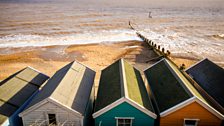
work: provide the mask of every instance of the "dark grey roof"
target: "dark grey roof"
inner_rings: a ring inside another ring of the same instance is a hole
[[[32,100],[30,104],[27,108],[28,108],[47,98],[51,98],[57,101],[58,103],[68,107],[78,112],[83,115],[85,114],[85,110],[90,97],[90,93],[91,93],[94,82],[95,74],[95,72],[87,67],[75,61],[74,61],[59,70],[52,76],[41,90],[39,94]]]
[[[192,97],[193,96],[188,89],[187,90],[183,83],[182,78],[178,77],[178,76],[176,72],[170,65],[166,59],[163,59],[151,67],[144,71],[145,74],[156,102],[160,113],[175,106],[176,105]]]
[[[147,93],[146,88],[142,79],[140,72],[127,62],[122,59],[120,59],[103,70],[101,74],[100,82],[96,101],[95,112],[100,110],[116,101],[117,100],[123,97],[127,97],[139,104],[141,106],[153,112],[154,112],[151,102]],[[126,93],[124,92],[127,91]]]
[[[39,89],[39,88],[49,77],[33,69],[33,68],[28,67],[12,75],[1,82],[0,87],[0,124],[1,124],[9,117],[21,106],[29,99],[31,95]]]
[[[223,107],[224,107],[224,69],[220,67],[211,61],[207,59],[204,59],[204,60],[198,63],[187,70],[186,71],[200,86],[202,88],[214,99]]]

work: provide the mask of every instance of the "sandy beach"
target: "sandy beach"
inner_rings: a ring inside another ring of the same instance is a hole
[[[12,48],[2,48],[0,58],[0,66],[5,66],[0,68],[0,81],[19,70],[28,66],[30,66],[44,73],[49,76],[51,76],[59,69],[68,63],[72,61],[76,60],[88,66],[97,72],[97,79],[101,70],[115,61],[120,58],[124,58],[130,62],[138,68],[138,69],[143,70],[147,67],[151,65],[157,61],[153,61],[146,63],[149,60],[157,56],[144,42],[138,41],[126,41],[128,42],[106,43],[94,44],[76,45],[58,46],[36,47]],[[174,61],[179,65],[183,63],[188,67],[197,61],[193,59],[189,59],[178,57],[177,58],[173,57]]]

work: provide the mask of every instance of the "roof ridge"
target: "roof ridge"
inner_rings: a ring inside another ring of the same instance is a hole
[[[122,76],[121,77],[123,81],[122,80],[123,84],[122,83],[123,87],[124,88],[122,88],[124,92],[124,97],[125,97],[129,98],[127,86],[127,82],[126,78],[127,80],[126,75],[124,61],[124,60],[122,57],[120,61],[121,68],[121,72]]]
[[[194,96],[204,102],[206,102],[206,101],[203,97],[197,90],[196,88],[195,90],[195,88],[183,74],[183,73],[179,71],[179,68],[178,70],[186,80],[189,84],[187,84],[182,80],[181,80],[184,85],[182,86],[184,86],[183,88],[185,89],[184,87],[185,87],[186,87],[189,92]],[[180,79],[180,76],[174,71],[177,75]],[[166,62],[169,64],[169,63],[167,60]]]
[[[52,98],[53,98],[54,94],[57,94],[58,90],[57,92],[57,88],[61,86],[61,83],[64,83],[64,81],[68,75],[68,74],[70,71],[74,71],[78,73],[79,72],[81,71],[77,71],[77,70],[73,68],[73,64],[74,66],[76,62],[77,63],[82,66],[82,67],[87,68],[86,66],[82,65],[82,64],[75,61],[74,61],[70,63],[72,63],[72,64],[68,69],[62,79],[59,83],[60,83],[57,87],[56,89],[55,87],[55,89],[49,97]],[[82,80],[82,78],[77,79],[79,80],[74,80],[70,83],[75,84],[73,83],[78,82]],[[79,90],[77,89],[75,90],[73,91],[75,91]]]
[[[190,97],[195,96],[191,90],[189,90],[189,88],[184,84],[185,82],[184,81],[180,79],[180,77],[172,67],[168,60],[167,59],[163,60],[165,61],[165,64],[171,72],[173,76],[177,79],[180,84],[181,87],[185,90],[188,95],[193,95]]]
[[[42,74],[48,77],[49,77],[49,76],[42,72],[30,66],[28,66],[24,68],[24,70],[28,68],[29,68],[34,71],[38,73]],[[22,72],[22,71],[21,70],[21,72]]]
[[[95,71],[88,66],[76,60],[72,61],[72,63],[71,68],[75,62],[76,63],[77,63],[91,70],[95,72]]]

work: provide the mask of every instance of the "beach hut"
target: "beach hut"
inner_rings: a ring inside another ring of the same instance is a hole
[[[94,82],[95,72],[89,68],[75,61],[70,63],[58,71],[52,76],[41,90],[39,94],[34,98],[25,110],[18,115],[23,118],[22,119],[24,126],[33,125],[61,125],[88,126],[92,125],[90,121],[91,121],[91,116],[93,108],[94,94],[94,85],[93,87]]]
[[[140,72],[131,65],[122,59],[120,59],[114,63],[103,70],[102,70],[96,102],[95,107],[95,112],[93,113],[93,117],[95,121],[95,126],[154,126],[154,121],[157,117],[154,111],[153,107],[149,98],[144,84],[141,76]]]
[[[185,77],[174,64],[170,61],[164,58],[150,67],[144,71],[146,78],[147,78],[153,99],[153,103],[157,109],[157,113],[160,117],[158,121],[160,126],[221,126],[222,121],[224,118],[224,116],[210,105],[208,103],[198,92]]]
[[[186,70],[186,71],[189,75],[196,83],[194,83],[194,85],[200,93],[212,103],[223,115],[224,113],[224,69],[214,63],[208,59],[203,59],[203,60],[194,65]]]
[[[10,76],[4,80],[0,82],[0,125],[3,126],[15,126],[22,125],[21,120],[18,115],[28,104],[34,96],[38,93],[39,89],[39,88],[48,78],[49,77],[45,75],[30,67],[27,67],[23,69]]]

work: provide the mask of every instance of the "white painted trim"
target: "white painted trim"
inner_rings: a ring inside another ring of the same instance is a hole
[[[183,71],[186,71],[199,64],[208,58],[205,58],[198,61],[198,62],[192,65]]]
[[[144,72],[149,69],[158,64],[164,60],[166,59],[164,58],[162,58],[162,59],[153,64],[142,71]]]
[[[48,101],[54,104],[63,108],[69,112],[75,113],[73,115],[77,116],[81,118],[83,117],[82,114],[74,110],[69,107],[66,106],[62,104],[58,101],[50,97],[49,96]]]
[[[124,99],[126,98],[123,97],[117,100],[111,104],[101,109],[94,113],[93,113],[92,117],[93,115],[93,118],[95,118],[110,110],[120,104],[124,102],[125,100]]]
[[[136,119],[133,117],[115,117],[115,119]]]
[[[184,118],[184,120],[195,120],[199,121],[201,119],[196,119],[188,118]]]
[[[194,119],[184,118],[184,122],[183,126],[187,126],[185,123],[186,120],[196,121],[196,122],[195,126],[199,125],[198,124],[198,121],[200,121],[200,119]]]
[[[191,98],[184,101],[166,110],[160,113],[160,116],[163,117],[164,117],[182,108],[194,102],[196,98],[197,97],[191,97]]]
[[[124,59],[122,57],[121,61],[122,73],[123,82],[124,92],[124,97],[129,97],[128,93],[127,84],[126,76],[124,63]]]
[[[200,104],[205,108],[209,111],[209,110],[210,109],[214,111],[210,111],[212,113],[218,117],[219,118],[223,120],[224,118],[224,116],[208,104],[203,101],[196,95],[195,94],[193,90],[192,92],[192,89],[188,86],[190,85],[186,84],[181,80],[180,80],[191,94],[193,94],[194,98],[195,97],[194,101],[201,101],[199,102],[203,103],[203,104]],[[189,84],[193,86],[194,89],[194,86],[186,79],[188,78],[184,78],[189,82]],[[170,67],[170,64],[167,60],[166,62],[169,64],[169,68],[173,69]],[[173,70],[178,77],[179,78],[180,78],[178,74]],[[181,71],[180,74],[182,74]],[[198,90],[196,89],[195,89],[196,91]],[[204,106],[202,105],[204,104],[205,105]],[[184,74],[183,76],[185,77]],[[183,88],[185,89],[184,86]],[[200,94],[199,91],[198,93]],[[162,112],[161,114],[163,114]]]
[[[76,116],[81,117],[79,118],[83,118],[82,114],[81,114],[78,112],[64,105],[60,104],[61,103],[56,100],[50,97],[45,99],[44,100],[39,102],[32,106],[27,109],[19,114],[20,117],[23,117],[25,115],[38,108],[41,106],[42,106],[48,102],[52,103],[65,109],[66,111],[71,112]]]
[[[37,72],[46,76],[49,78],[49,76],[45,74],[34,68],[30,66],[27,66],[27,68],[29,68],[35,71],[36,72]]]
[[[136,108],[144,113],[149,116],[155,119],[157,118],[157,115],[154,113],[145,108],[134,101],[132,99],[126,98],[125,101]]]
[[[19,113],[19,117],[22,117],[30,112],[43,105],[47,103],[48,102],[47,99],[45,99],[41,101],[28,108],[23,111],[24,112]]]
[[[210,112],[217,117],[222,120],[224,120],[224,115],[223,115],[211,106],[208,104],[202,101],[201,101],[198,97],[195,101],[206,109]]]
[[[135,118],[131,117],[115,117],[116,121],[116,126],[119,126],[118,121],[120,119],[124,119],[122,120],[126,119],[130,119],[130,126],[132,126],[133,120]]]
[[[157,115],[154,113],[139,105],[139,104],[132,100],[128,98],[123,98],[125,97],[121,98],[109,105],[98,111],[94,113],[93,114],[93,118],[96,118],[106,112],[110,110],[118,105],[120,105],[122,103],[126,102],[136,108],[144,113],[149,116],[155,119],[157,118]]]
[[[217,117],[222,120],[224,120],[224,115],[223,115],[219,112],[213,108],[209,105],[205,103],[198,98],[194,96],[195,97],[189,98],[191,99],[186,100],[183,102],[165,111],[161,113],[160,112],[160,117],[164,117],[172,113],[173,112],[174,112],[194,102],[196,102],[206,109]]]

